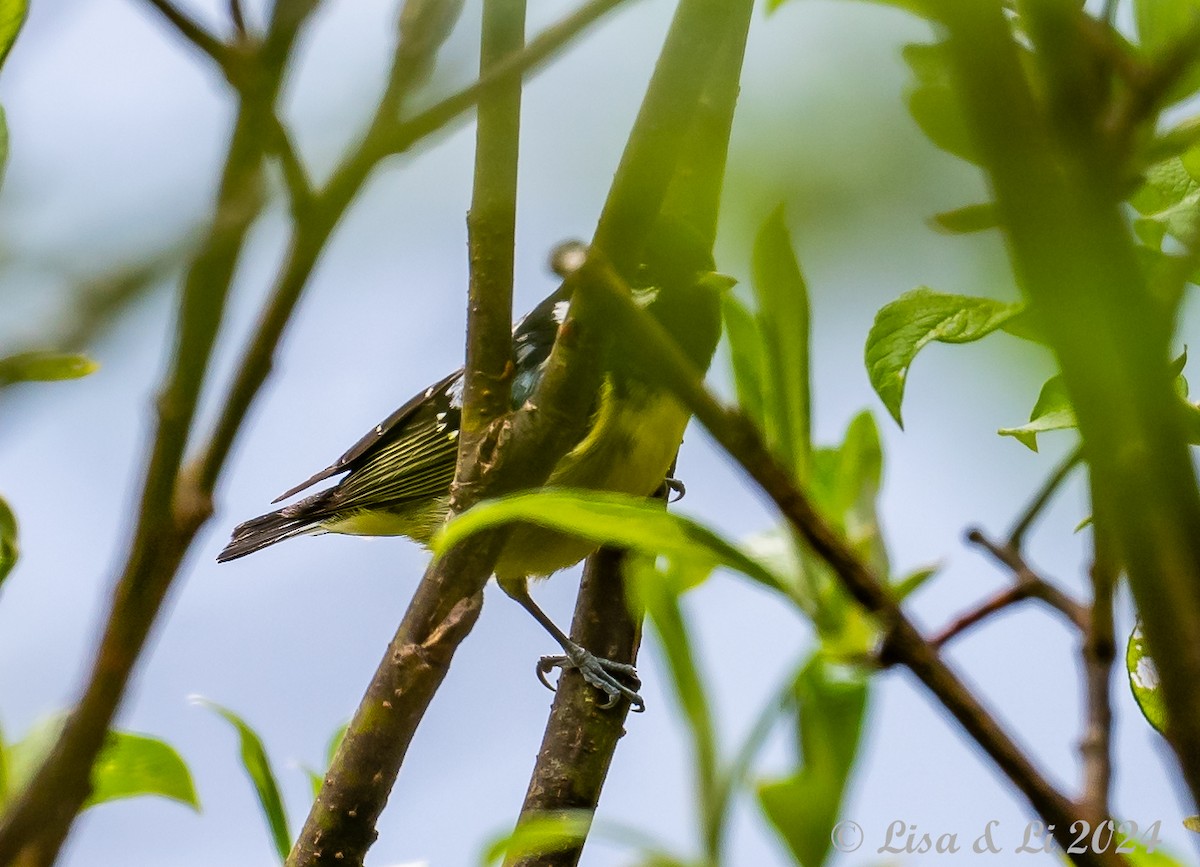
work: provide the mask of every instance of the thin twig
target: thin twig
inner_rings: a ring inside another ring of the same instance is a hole
[[[515,79],[481,97],[478,107],[472,203],[467,218],[470,273],[462,417],[457,470],[452,496],[456,511],[474,500],[467,489],[482,476],[477,453],[489,427],[510,409],[512,380],[514,372],[511,330],[516,232],[517,183],[522,84]],[[480,77],[524,48],[526,0],[484,0],[481,32]]]
[[[548,27],[528,44],[520,54],[506,58],[473,83],[413,116],[404,120],[391,130],[387,141],[381,145],[385,153],[400,153],[411,147],[412,143],[436,131],[477,103],[483,94],[494,88],[501,88],[514,79],[523,76],[551,58],[594,23],[626,0],[590,0],[560,21]]]
[[[587,285],[604,293],[606,310],[618,328],[645,351],[667,387],[671,388],[719,443],[735,459],[774,502],[784,517],[833,571],[849,594],[874,616],[884,631],[888,656],[907,666],[1014,784],[1047,823],[1055,826],[1053,833],[1065,850],[1071,844],[1070,824],[1080,817],[1080,808],[1058,790],[1044,776],[970,690],[957,677],[905,616],[884,582],[857,555],[825,519],[765,446],[755,425],[735,411],[724,407],[704,386],[698,373],[655,319],[628,300],[626,285],[611,268],[602,273],[603,281]],[[1117,865],[1126,863],[1119,855],[1089,851],[1072,856],[1077,865]]]
[[[1082,447],[1077,447],[1059,464],[1015,523],[1008,537],[1007,547],[1014,551],[1020,551],[1025,534],[1040,515],[1042,511],[1073,469],[1083,461]]]
[[[1085,607],[1036,573],[1029,565],[1019,551],[1010,545],[999,545],[988,538],[976,527],[967,533],[967,540],[985,550],[1000,563],[1010,569],[1017,586],[1023,589],[1025,598],[1039,599],[1062,614],[1082,632],[1088,629],[1088,615]]]
[[[285,184],[288,192],[290,208],[295,222],[302,221],[314,198],[314,190],[307,170],[296,149],[290,133],[277,112],[272,112],[271,119],[272,132],[269,140],[271,152],[278,158]]]
[[[69,718],[51,754],[0,824],[0,864],[49,865],[54,861],[75,816],[90,792],[90,773],[146,639],[192,539],[211,513],[211,489],[202,489],[181,472],[183,456],[237,259],[260,206],[258,192],[262,158],[262,111],[243,105],[231,144],[210,234],[194,258],[185,281],[178,327],[178,348],[158,403],[158,423],[143,490],[135,534],[124,570],[115,588],[107,624],[83,695]]]
[[[245,41],[249,39],[249,35],[241,0],[228,0],[228,8],[230,19],[234,26],[235,33],[239,40]]]
[[[1000,592],[970,611],[958,617],[929,640],[930,645],[940,650],[951,641],[992,615],[1031,597],[1031,586],[1026,583],[1012,586]]]
[[[156,10],[189,42],[209,57],[222,69],[228,69],[232,54],[227,46],[198,23],[168,0],[146,0],[146,2]]]
[[[1111,753],[1112,714],[1110,684],[1116,653],[1113,616],[1113,594],[1117,579],[1118,565],[1107,522],[1102,516],[1097,516],[1093,526],[1094,558],[1090,575],[1093,591],[1092,609],[1081,653],[1085,675],[1086,723],[1079,747],[1083,768],[1082,804],[1090,813],[1094,823],[1110,817]]]
[[[0,823],[0,864],[18,862],[24,867],[52,864],[90,789],[91,769],[151,631],[188,548],[212,511],[212,489],[182,464],[235,269],[248,233],[261,208],[262,168],[270,115],[283,79],[283,63],[260,67],[255,87],[239,91],[240,104],[208,234],[192,261],[183,285],[175,353],[157,401],[158,420],[145,478],[134,535],[123,572],[116,584],[103,635],[84,691],[47,759]],[[297,33],[319,0],[300,0],[276,5],[271,34],[278,57],[286,59]]]

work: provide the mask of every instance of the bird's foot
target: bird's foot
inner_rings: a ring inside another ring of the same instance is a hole
[[[683,481],[679,479],[669,477],[664,479],[661,489],[661,496],[666,499],[668,503],[679,502],[686,494],[686,487]]]
[[[578,670],[586,682],[605,693],[609,699],[599,707],[606,709],[613,708],[622,696],[630,702],[632,712],[643,712],[645,708],[644,699],[635,691],[641,684],[634,666],[598,657],[580,646],[573,644],[564,648],[567,654],[540,657],[537,666],[537,674],[540,681],[548,688],[555,692],[555,687],[548,682],[546,675],[555,668]],[[630,679],[634,685],[632,689],[619,680],[618,675]]]

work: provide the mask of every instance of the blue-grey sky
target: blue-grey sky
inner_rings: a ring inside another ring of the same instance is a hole
[[[301,539],[224,567],[213,562],[233,523],[262,512],[277,493],[325,465],[398,404],[461,362],[472,132],[465,121],[410,156],[388,162],[353,208],[322,260],[218,491],[217,513],[193,550],[120,715],[120,726],[168,738],[192,765],[204,813],[150,798],[98,807],[78,821],[63,862],[69,866],[271,864],[274,857],[227,724],[187,700],[196,693],[233,708],[258,728],[277,763],[294,827],[307,812],[308,783],[299,766],[320,764],[329,735],[352,712],[423,568],[426,554],[405,540]],[[913,367],[901,433],[871,394],[861,348],[876,308],[915,285],[1008,298],[1014,293],[997,238],[950,239],[925,227],[929,214],[983,198],[978,176],[922,139],[903,110],[900,45],[930,34],[897,11],[867,4],[796,2],[754,21],[732,154],[717,264],[743,279],[752,230],[782,200],[813,293],[817,439],[831,443],[860,408],[875,410],[887,446],[882,518],[898,573],[937,560],[944,569],[912,603],[916,618],[934,629],[1008,579],[960,539],[972,523],[1000,532],[1072,440],[1050,435],[1040,456],[993,432],[1026,419],[1049,359],[1002,334],[973,347],[932,347]],[[42,0],[0,79],[13,145],[0,207],[0,341],[35,335],[71,281],[172,242],[204,221],[231,114],[221,80],[136,0]],[[21,518],[23,560],[0,594],[0,721],[10,739],[75,696],[128,534],[156,383],[170,345],[173,287],[141,305],[92,351],[103,368],[80,382],[26,389],[5,402],[0,420],[0,489]],[[524,791],[551,698],[533,678],[533,660],[554,648],[521,610],[490,587],[483,615],[421,727],[383,820],[371,864],[472,865],[483,842],[512,822]],[[519,220],[517,308],[526,309],[552,288],[543,260],[556,241],[589,235],[671,13],[668,0],[633,0],[526,89]],[[1049,856],[1012,856],[1029,815],[1021,801],[908,675],[895,671],[876,680],[863,755],[842,813],[865,827],[868,845],[835,864],[877,864],[885,827],[895,819],[971,840],[994,818],[1007,851],[993,863],[1052,864]],[[1076,786],[1081,687],[1074,635],[1032,605],[997,619],[954,646],[950,658],[1058,783]],[[288,90],[287,111],[304,157],[320,177],[368,116],[386,65],[394,2],[330,2],[317,17]],[[738,738],[812,638],[803,621],[745,582],[720,574],[688,597],[726,745]],[[656,646],[648,644],[640,664],[649,711],[629,720],[598,815],[599,824],[634,826],[687,853],[696,834],[687,744]],[[1116,680],[1116,812],[1144,825],[1157,820],[1176,851],[1190,852],[1159,742],[1139,717],[1122,678]],[[770,528],[771,511],[698,429],[690,430],[680,464],[689,492],[679,509],[737,538]],[[286,225],[277,207],[254,229],[204,405],[209,416],[281,254]],[[1088,507],[1078,480],[1061,496],[1031,539],[1033,562],[1080,593],[1087,535],[1071,532]],[[734,866],[786,864],[775,837],[745,799],[728,848]],[[428,90],[442,93],[471,78],[479,4],[470,3]],[[562,623],[568,621],[577,583],[573,571],[538,586],[534,593]],[[583,860],[594,867],[630,863],[629,849],[596,839]],[[787,772],[790,738],[781,732],[765,756],[763,774]],[[532,2],[531,27],[555,21],[566,5]],[[182,4],[219,24],[222,2]],[[720,358],[711,377],[723,389],[728,375]]]

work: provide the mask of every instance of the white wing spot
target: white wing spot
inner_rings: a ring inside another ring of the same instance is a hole
[[[450,384],[446,392],[450,400],[450,406],[453,408],[461,408],[462,404],[463,390],[463,380],[460,378]]]
[[[424,393],[424,397],[429,398],[433,393],[434,389],[431,387],[426,389]]]
[[[567,299],[562,301],[556,302],[553,308],[553,317],[556,322],[561,325],[567,318],[569,311],[570,303]]]
[[[452,441],[456,440],[459,434],[459,430],[454,430],[449,433],[448,438],[451,442]]]
[[[447,412],[438,412],[436,416],[437,421],[441,422],[446,418]]]
[[[657,296],[659,289],[655,287],[640,289],[635,289],[631,292],[634,303],[638,306],[644,308],[649,306],[654,301]]]

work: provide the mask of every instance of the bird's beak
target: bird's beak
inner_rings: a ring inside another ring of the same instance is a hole
[[[720,293],[726,292],[733,288],[738,282],[735,278],[715,271],[711,271],[702,275],[698,281],[699,285],[713,289]]]

